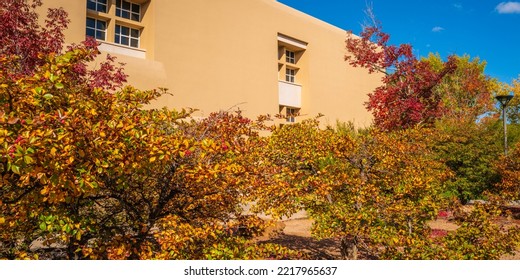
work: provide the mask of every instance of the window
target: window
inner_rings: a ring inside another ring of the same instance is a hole
[[[87,0],[87,9],[100,12],[107,13],[107,0]]]
[[[298,116],[299,112],[298,113],[299,109],[295,108],[286,107],[286,121],[289,122],[294,123],[295,121],[295,117]]]
[[[295,83],[296,70],[295,69],[287,68],[286,69],[286,76],[285,80],[288,82],[293,83]]]
[[[94,38],[100,40],[106,40],[106,25],[107,27],[106,21],[96,19],[88,17],[87,16],[86,31],[86,35]]]
[[[286,62],[293,64],[295,64],[295,52],[288,50],[286,50]]]
[[[86,36],[94,38],[100,43],[99,50],[103,52],[113,53],[142,59],[146,59],[146,47],[150,47],[150,42],[146,36],[147,20],[147,11],[150,4],[153,0],[85,0],[86,4]]]
[[[133,3],[123,0],[117,0],[116,3],[116,16],[136,21],[140,21],[141,17],[141,6],[138,4]]]
[[[139,43],[140,31],[137,29],[132,28],[116,24],[115,29],[115,43],[118,44],[124,45],[136,48],[139,48]]]

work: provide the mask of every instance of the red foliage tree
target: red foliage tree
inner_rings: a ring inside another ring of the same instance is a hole
[[[64,36],[63,32],[67,27],[69,22],[67,13],[61,8],[48,10],[44,26],[40,25],[36,9],[42,5],[42,0],[1,0],[0,5],[0,51],[0,58],[4,60],[0,65],[0,72],[14,82],[24,76],[34,73],[38,67],[46,63],[46,56],[61,54],[64,50]],[[78,83],[87,85],[91,88],[100,88],[110,90],[114,90],[121,87],[126,80],[127,75],[123,73],[122,64],[117,65],[114,58],[108,55],[106,60],[100,63],[99,69],[87,70],[86,62],[93,60],[98,53],[97,48],[98,43],[92,38],[88,38],[79,45],[69,46],[66,50],[71,51],[78,47],[90,49],[90,55],[83,61],[78,61],[72,69],[74,73],[70,77]]]
[[[0,23],[2,27],[0,30],[0,49],[3,56],[10,56],[15,58],[16,67],[9,67],[12,76],[15,78],[20,75],[28,74],[34,71],[35,67],[43,63],[42,54],[57,53],[61,51],[64,41],[64,37],[62,32],[67,26],[69,21],[66,12],[62,9],[49,9],[45,27],[39,26],[38,16],[34,9],[42,4],[40,0],[25,1],[9,0],[0,1]],[[12,65],[3,65],[4,69]]]
[[[442,114],[441,97],[433,89],[442,79],[446,75],[454,71],[456,67],[455,60],[451,57],[445,62],[441,71],[435,71],[427,62],[417,59],[413,53],[411,45],[403,44],[396,46],[388,44],[390,36],[383,32],[379,24],[364,28],[359,37],[353,35],[349,32],[346,42],[347,49],[350,53],[345,56],[345,60],[355,67],[366,67],[370,73],[378,72],[386,74],[382,79],[383,85],[376,88],[369,96],[369,100],[366,104],[367,109],[371,111],[374,117],[375,125],[384,130],[392,130],[411,127],[418,124],[431,123]]]

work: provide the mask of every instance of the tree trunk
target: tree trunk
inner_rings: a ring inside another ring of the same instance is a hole
[[[357,260],[358,258],[358,254],[357,237],[350,238],[346,236],[341,238],[341,244],[340,248],[342,256],[343,259],[352,260]]]

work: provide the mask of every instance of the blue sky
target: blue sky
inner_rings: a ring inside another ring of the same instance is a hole
[[[410,43],[413,47],[417,56],[427,56],[430,52],[439,54],[444,58],[451,54],[462,55],[466,54],[472,57],[477,57],[487,62],[486,73],[487,74],[509,84],[514,78],[519,78],[520,70],[520,2],[512,2],[492,0],[394,0],[279,0],[278,1],[343,29],[352,31],[358,35],[361,30],[361,26],[366,20],[365,12],[367,4],[372,6],[377,19],[382,23],[383,30],[391,36],[391,44]]]

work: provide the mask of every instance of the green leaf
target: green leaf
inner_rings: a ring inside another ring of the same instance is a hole
[[[48,100],[52,99],[53,97],[53,95],[49,93],[46,94],[42,96],[44,97],[44,98]]]
[[[13,173],[14,172],[16,174],[20,174],[20,167],[15,165],[11,165],[11,169]]]
[[[56,83],[55,86],[57,89],[63,89],[64,87],[65,86],[61,83]]]
[[[44,231],[47,229],[47,226],[45,222],[41,222],[39,225],[39,228]]]
[[[35,161],[29,156],[24,156],[23,158],[25,163],[28,164],[30,164]]]

